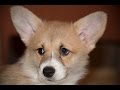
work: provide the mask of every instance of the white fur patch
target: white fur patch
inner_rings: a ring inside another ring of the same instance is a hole
[[[52,58],[47,60],[41,64],[40,68],[40,72],[39,72],[42,77],[46,79],[46,77],[44,77],[43,73],[43,69],[47,66],[51,66],[55,69],[55,73],[52,78],[54,81],[63,79],[66,75],[66,70],[62,63],[58,60],[56,59],[53,52],[52,53]]]

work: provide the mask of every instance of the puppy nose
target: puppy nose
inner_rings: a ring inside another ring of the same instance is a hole
[[[55,69],[53,67],[49,66],[48,66],[43,69],[43,73],[45,77],[50,78],[54,75],[55,71]]]

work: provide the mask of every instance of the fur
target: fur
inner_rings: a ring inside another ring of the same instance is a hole
[[[75,22],[52,21],[44,21],[39,18],[30,11],[27,9],[21,6],[15,6],[11,8],[11,15],[12,21],[23,42],[24,42],[27,48],[22,57],[21,57],[19,62],[13,65],[8,66],[1,72],[0,77],[0,83],[3,84],[19,84],[17,85],[24,84],[45,85],[73,85],[77,84],[77,81],[82,79],[85,75],[87,72],[86,66],[87,66],[89,61],[88,60],[89,56],[88,55],[95,47],[95,45],[98,40],[103,34],[105,29],[107,17],[105,13],[101,11],[100,11],[90,14]],[[49,81],[43,74],[43,68],[47,66],[51,66],[55,69],[55,73],[53,77]],[[71,52],[66,56],[62,56],[60,53],[60,49],[61,45],[69,50]],[[42,57],[37,50],[43,45],[45,49],[45,53]]]

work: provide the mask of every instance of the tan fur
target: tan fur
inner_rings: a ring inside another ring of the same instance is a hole
[[[24,36],[22,31],[22,35],[20,29],[25,28],[21,25],[20,27],[19,24],[19,17],[13,13],[12,15],[12,19],[18,32],[19,33],[22,40],[25,44],[27,47],[23,57],[21,57],[20,62],[11,66],[7,66],[9,67],[5,69],[0,76],[0,80],[2,84],[41,84],[39,85],[46,84],[76,84],[79,79],[83,78],[86,72],[86,68],[85,67],[88,63],[88,54],[93,48],[87,47],[91,44],[93,44],[94,43],[87,44],[89,43],[84,43],[84,42],[80,37],[78,31],[76,31],[76,28],[78,28],[78,23],[67,22],[57,21],[39,21],[36,17],[26,10],[23,9],[23,7],[19,7],[19,6],[15,8],[20,8],[22,12],[27,13],[29,13],[30,17],[32,18],[32,17],[36,19],[36,24],[32,23],[30,27],[33,27],[33,30],[35,27],[35,31],[34,32],[30,31],[28,32],[31,32],[31,35],[28,35]],[[44,81],[46,80],[42,79],[38,72],[40,67],[42,63],[46,62],[46,60],[51,59],[53,50],[55,55],[56,60],[59,60],[60,63],[63,64],[63,65],[67,71],[67,75],[61,80],[56,81],[52,82]],[[69,55],[65,56],[61,56],[60,51],[60,46],[62,45],[70,51]],[[44,46],[45,50],[45,54],[42,56],[39,54],[38,53],[37,49],[43,46]],[[97,32],[97,36],[93,38],[99,39],[102,34],[101,35],[101,33]],[[100,29],[104,29],[105,27],[104,23]],[[29,19],[26,20],[29,20],[30,19],[27,17],[25,17]],[[104,30],[102,30],[102,33],[103,33]],[[105,22],[106,24],[106,21],[102,21]],[[82,25],[81,23],[80,26]]]
[[[74,27],[71,23],[57,22],[51,22],[47,23],[47,21],[42,28],[41,26],[36,32],[36,35],[35,33],[33,38],[31,38],[31,41],[29,42],[31,42],[28,47],[36,49],[42,46],[39,45],[44,44],[44,48],[45,46],[46,50],[48,53],[45,53],[47,54],[45,55],[49,57],[51,54],[51,50],[55,49],[56,52],[57,50],[56,55],[58,57],[60,57],[59,50],[61,44],[62,44],[70,50],[72,55],[75,55],[76,53],[80,55],[84,55],[88,52],[86,52],[86,48],[83,44],[82,42],[78,42],[79,39],[74,31]],[[66,64],[66,66],[71,65],[72,61],[72,59],[70,59],[74,56],[70,57],[72,56],[70,55],[66,57],[62,57],[64,64]],[[38,54],[38,58],[40,58],[39,56]],[[46,57],[45,58],[46,60]]]

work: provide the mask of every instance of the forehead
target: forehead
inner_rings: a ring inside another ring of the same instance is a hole
[[[79,38],[78,38],[76,33],[74,29],[74,27],[72,23],[60,22],[54,21],[52,22],[44,22],[44,24],[40,27],[38,28],[37,32],[36,32],[31,40],[33,46],[38,47],[39,47],[40,44],[47,44],[48,46],[53,44],[55,47],[55,45],[58,46],[60,44],[74,45],[75,42],[77,44],[75,45],[80,44],[80,42]],[[37,45],[39,46],[36,46]]]
[[[42,36],[43,39],[44,37],[49,39],[50,40],[54,40],[56,38],[60,38],[64,37],[64,38],[68,36],[68,35],[72,35],[74,31],[73,30],[73,25],[71,23],[67,23],[63,22],[51,21],[53,22],[45,22],[42,28],[41,26],[38,30],[38,31],[35,36],[38,38],[41,38]],[[41,36],[41,37],[39,37],[38,34]]]

